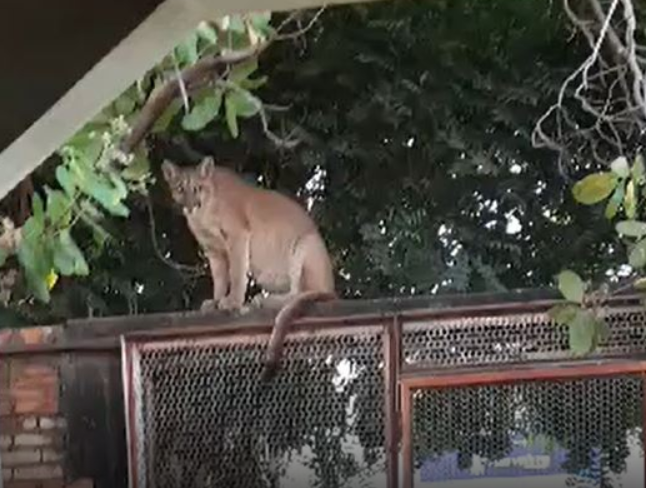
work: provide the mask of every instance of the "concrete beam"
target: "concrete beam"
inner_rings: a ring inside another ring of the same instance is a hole
[[[162,58],[203,20],[219,18],[228,14],[259,10],[285,11],[319,6],[323,2],[316,0],[166,0],[143,22],[82,78],[39,119],[23,133],[0,154],[0,200],[54,152],[85,123]],[[359,0],[330,0],[327,5],[355,2]]]

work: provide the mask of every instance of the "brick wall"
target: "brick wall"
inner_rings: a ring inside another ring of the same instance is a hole
[[[17,355],[8,357],[0,356],[0,458],[4,488],[35,488],[92,487],[92,480],[69,480],[65,472],[65,454],[67,422],[60,410],[60,396],[61,392],[60,369],[61,355],[42,356]],[[0,346],[18,346],[48,342],[54,331],[54,326],[13,330],[0,330]]]

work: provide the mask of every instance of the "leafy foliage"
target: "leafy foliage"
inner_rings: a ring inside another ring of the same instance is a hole
[[[615,231],[626,245],[628,252],[628,264],[634,270],[641,271],[646,265],[646,222],[635,220],[639,209],[643,211],[640,198],[643,194],[646,181],[644,177],[645,170],[643,157],[638,155],[631,166],[625,156],[618,157],[609,165],[610,170],[587,175],[576,183],[572,189],[574,199],[583,205],[596,205],[606,200],[605,215],[608,220],[612,220],[622,211],[625,219],[615,223]],[[609,290],[603,289],[595,290],[586,296],[589,287],[574,271],[564,270],[558,276],[559,291],[570,304],[556,306],[551,310],[552,317],[559,323],[570,327],[570,346],[573,351],[581,354],[591,352],[607,333],[607,326],[600,314],[601,310],[599,306],[610,294]],[[643,282],[643,278],[638,278],[629,284],[638,288]]]
[[[224,49],[239,49],[263,42],[272,31],[269,25],[271,16],[265,13],[242,16],[229,16],[214,25],[203,23],[166,57],[71,138],[58,152],[58,162],[54,171],[56,187],[43,186],[44,200],[39,192],[33,193],[32,214],[20,230],[20,244],[14,248],[3,249],[0,258],[5,266],[10,255],[15,254],[31,293],[39,302],[49,303],[51,291],[60,276],[88,277],[91,265],[75,239],[77,223],[83,224],[93,235],[95,251],[101,251],[111,237],[102,224],[107,217],[129,218],[131,213],[128,202],[131,195],[147,195],[152,178],[148,147],[140,144],[132,153],[125,153],[120,146],[151,95],[180,70],[192,66],[204,56],[217,54]],[[181,126],[188,131],[202,130],[209,124],[225,121],[235,139],[238,135],[237,119],[254,117],[261,110],[262,102],[249,92],[263,85],[263,78],[249,78],[257,69],[257,61],[253,59],[248,63],[233,67],[228,75],[209,83],[187,97],[187,111],[180,115],[182,103],[173,103],[156,122],[153,132],[165,131],[174,120],[181,119]],[[223,99],[227,116],[219,117]]]

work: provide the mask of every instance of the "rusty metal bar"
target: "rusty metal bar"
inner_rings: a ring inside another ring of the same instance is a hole
[[[414,389],[474,386],[492,384],[501,384],[525,381],[551,381],[566,380],[587,377],[599,377],[626,374],[640,374],[646,372],[646,360],[627,360],[609,359],[611,360],[581,361],[572,361],[565,363],[536,365],[531,363],[526,365],[508,365],[504,368],[475,368],[471,371],[459,372],[454,371],[443,374],[432,374],[420,372],[410,375],[402,375],[400,381],[409,388]]]
[[[402,476],[403,474],[402,484],[403,488],[413,488],[414,482],[413,438],[413,432],[412,417],[413,413],[412,396],[412,390],[406,383],[400,383],[401,413],[401,432],[402,436],[401,440],[402,452]]]
[[[643,449],[646,450],[646,372],[643,372],[642,375],[642,441]],[[643,479],[644,487],[646,488],[646,453],[644,453],[643,466],[643,471],[644,481]]]
[[[138,484],[138,464],[136,447],[138,444],[137,440],[135,402],[134,390],[133,352],[134,354],[133,345],[129,344],[123,336],[121,340],[122,346],[122,380],[124,391],[124,397],[126,417],[126,434],[127,448],[129,488],[137,488]]]
[[[399,463],[398,450],[399,438],[398,394],[397,387],[398,383],[399,365],[400,331],[398,318],[396,315],[391,322],[384,324],[383,342],[384,360],[385,436],[387,483],[387,488],[397,488],[399,475],[398,467]]]

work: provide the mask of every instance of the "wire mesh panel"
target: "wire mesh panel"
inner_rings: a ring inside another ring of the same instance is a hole
[[[403,359],[408,364],[441,367],[469,366],[550,359],[563,359],[569,357],[568,328],[556,324],[549,319],[546,313],[526,313],[423,321],[403,324]],[[642,307],[611,308],[604,314],[611,333],[595,352],[596,356],[627,355],[646,352],[646,309]]]
[[[264,386],[259,382],[267,336],[255,336],[130,343],[125,348],[129,363],[130,412],[131,483],[138,488],[221,487],[233,488],[318,486],[333,487],[385,486],[384,419],[384,397],[382,327],[364,327],[291,336],[284,351],[281,371],[271,383]]]
[[[414,390],[412,396],[413,483],[415,487],[434,486],[518,487],[520,476],[524,487],[627,487],[644,487],[644,457],[641,433],[643,418],[643,394],[641,377],[625,375],[560,381],[537,381],[512,384]]]

